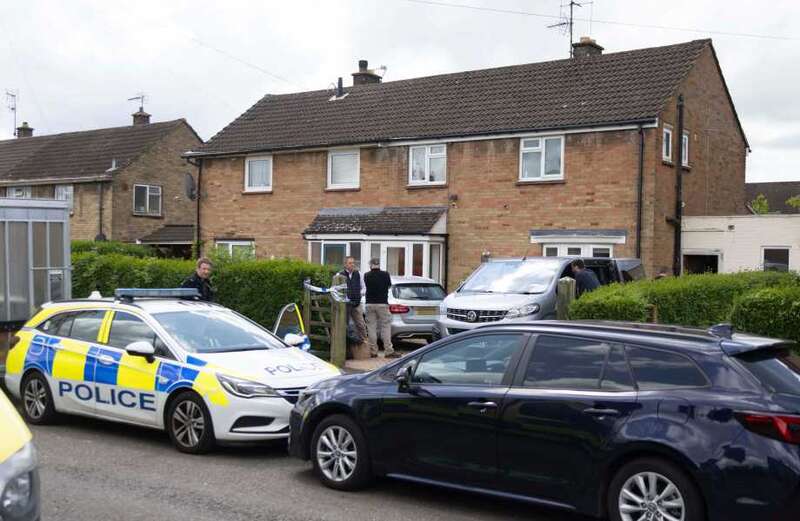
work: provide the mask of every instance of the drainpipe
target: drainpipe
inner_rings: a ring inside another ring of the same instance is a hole
[[[674,245],[673,274],[678,277],[681,273],[682,235],[682,226],[683,204],[682,198],[683,192],[682,140],[684,125],[684,99],[683,94],[679,94],[677,103],[678,115],[677,136],[678,150],[675,156],[676,184],[676,201],[675,216],[673,224],[674,228]]]
[[[103,231],[103,224],[104,202],[103,200],[104,196],[104,184],[102,181],[98,183],[98,192],[99,196],[98,213],[99,217],[98,222],[98,233],[95,238],[95,241],[103,241],[107,240],[107,238]]]
[[[198,258],[202,256],[201,237],[201,214],[200,210],[201,204],[201,197],[202,191],[201,184],[203,169],[203,160],[199,158],[198,165],[198,171],[196,191],[196,222],[195,226],[196,230],[196,253]]]
[[[636,258],[641,259],[642,255],[642,246],[641,242],[643,221],[643,203],[644,181],[644,154],[645,150],[644,129],[640,124],[638,128],[639,140],[639,151],[637,197],[636,239],[636,247],[635,254]]]

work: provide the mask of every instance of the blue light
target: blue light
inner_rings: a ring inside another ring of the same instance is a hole
[[[122,300],[132,300],[136,298],[195,298],[199,297],[198,289],[192,288],[161,288],[157,289],[141,288],[119,288],[115,290],[115,298]]]

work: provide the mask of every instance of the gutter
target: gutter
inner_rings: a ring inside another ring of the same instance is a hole
[[[644,130],[641,124],[638,129],[639,139],[639,152],[638,173],[637,196],[636,238],[635,258],[641,259],[642,253],[642,246],[641,242],[643,221],[643,203],[644,181],[644,159],[645,147]]]
[[[92,183],[104,181],[109,181],[113,179],[111,174],[88,177],[60,177],[40,178],[28,180],[24,179],[0,180],[0,186],[33,186],[59,184],[67,184]]]

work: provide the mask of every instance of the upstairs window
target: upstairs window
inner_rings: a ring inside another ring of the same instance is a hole
[[[328,158],[327,188],[331,189],[336,189],[359,188],[360,151],[357,149],[353,150],[341,150],[329,151]]]
[[[663,128],[662,141],[662,160],[672,162],[672,127],[665,124]]]
[[[13,186],[7,188],[7,198],[26,199],[31,199],[31,186]]]
[[[272,156],[262,156],[260,157],[251,157],[246,159],[245,164],[245,192],[268,192],[272,190]]]
[[[557,180],[563,179],[563,154],[564,140],[562,136],[557,137],[525,138],[520,141],[520,172],[519,177],[520,181],[534,181]]]
[[[161,216],[162,190],[160,186],[148,185],[134,185],[134,214],[140,215]]]
[[[689,166],[689,132],[684,132],[682,136],[681,145],[681,166]]]
[[[409,185],[438,185],[445,184],[446,180],[446,145],[442,144],[440,145],[416,146],[410,148],[409,171]]]

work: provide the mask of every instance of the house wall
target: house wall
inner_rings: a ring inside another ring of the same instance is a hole
[[[800,215],[743,215],[741,216],[692,216],[684,218],[682,230],[683,254],[719,254],[719,272],[735,272],[745,270],[763,270],[763,259],[762,248],[767,247],[789,247],[789,269],[800,270]]]
[[[488,250],[494,256],[541,255],[541,246],[529,242],[530,229],[587,228],[627,229],[627,244],[615,245],[616,256],[633,256],[635,249],[636,183],[638,168],[638,135],[636,131],[616,131],[565,135],[564,182],[518,184],[520,139],[503,139],[450,143],[447,149],[447,185],[443,187],[408,187],[408,147],[363,148],[360,155],[360,189],[344,191],[326,191],[327,155],[325,151],[278,154],[273,156],[273,193],[244,194],[244,158],[205,159],[203,174],[201,221],[202,238],[208,245],[221,238],[254,239],[258,257],[281,256],[307,258],[307,246],[301,234],[322,207],[448,205],[448,286],[452,287],[466,276],[480,263],[481,253]]]
[[[165,137],[154,144],[129,166],[114,174],[113,187],[113,206],[112,229],[109,239],[129,242],[133,242],[167,224],[193,224],[195,219],[195,202],[190,200],[185,196],[184,183],[184,173],[190,173],[196,178],[196,168],[181,158],[181,154],[196,147],[200,142],[195,133],[186,125],[179,125]],[[134,184],[144,184],[162,186],[162,211],[160,216],[143,216],[133,214],[133,202]]]
[[[73,184],[73,208],[70,219],[70,234],[72,240],[92,240],[99,234],[100,206],[100,189],[102,185],[103,209],[103,232],[107,238],[111,239],[112,213],[112,201],[111,186],[109,182],[95,182],[91,183]]]
[[[674,228],[666,219],[675,216],[675,201],[676,173],[674,163],[680,161],[680,140],[678,134],[677,95],[684,94],[684,128],[690,132],[689,169],[684,169],[683,184],[684,216],[745,214],[745,173],[746,145],[737,124],[735,114],[726,94],[722,77],[715,62],[711,48],[707,47],[698,58],[684,81],[666,104],[660,119],[660,127],[648,144],[653,148],[652,159],[647,169],[653,206],[651,218],[655,240],[651,245],[650,260],[646,264],[649,273],[656,274],[661,271],[671,274],[674,248]],[[662,128],[665,123],[673,127],[673,163],[663,162],[662,157]]]

